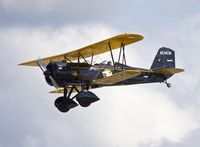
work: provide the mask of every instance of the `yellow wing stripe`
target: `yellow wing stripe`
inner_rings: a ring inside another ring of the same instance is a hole
[[[153,73],[160,74],[176,74],[184,71],[184,69],[178,68],[161,68],[163,69],[153,70]]]
[[[121,81],[123,81],[130,78],[134,77],[139,76],[141,72],[138,70],[125,70],[121,72],[119,72],[111,76],[99,79],[93,81],[93,84],[106,85],[112,85]]]
[[[77,60],[78,60],[78,55],[80,54],[85,58],[92,57],[90,56],[95,55],[93,56],[104,53],[109,51],[109,42],[112,50],[122,47],[120,46],[123,44],[125,46],[135,42],[139,41],[143,39],[143,36],[136,34],[122,34],[113,37],[90,45],[70,52],[54,56],[47,57],[42,59],[45,64],[47,64],[51,61],[62,61],[66,59],[64,58],[67,58],[72,61]],[[20,65],[33,66],[37,66],[37,60],[34,60],[19,64]],[[80,57],[81,59],[81,56]]]

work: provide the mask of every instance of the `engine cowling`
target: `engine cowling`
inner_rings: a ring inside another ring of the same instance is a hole
[[[47,69],[44,73],[46,81],[49,85],[53,86],[52,80],[51,80],[49,75],[51,75],[56,82],[60,87],[62,87],[66,85],[66,81],[70,82],[76,80],[75,78],[76,78],[72,72],[70,65],[66,62],[49,62],[48,66],[47,64]]]
[[[79,82],[84,81],[91,80],[87,78],[89,77],[90,78],[94,77],[89,74],[90,73],[90,69],[91,65],[86,63],[76,63],[58,62],[49,62],[49,64],[47,66],[47,70],[44,72],[45,78],[48,84],[52,86],[52,81],[49,77],[50,74],[56,82],[60,87],[64,87],[67,83],[81,83]],[[95,73],[94,74],[95,76]]]

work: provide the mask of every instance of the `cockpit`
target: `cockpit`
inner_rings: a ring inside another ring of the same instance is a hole
[[[96,65],[105,65],[112,66],[112,62],[107,60],[102,61],[104,62],[93,64]]]

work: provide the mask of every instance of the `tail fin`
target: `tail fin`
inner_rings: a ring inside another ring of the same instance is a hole
[[[165,68],[175,68],[175,52],[171,49],[163,47],[159,49],[157,54],[152,64],[151,68],[152,70],[156,69]]]

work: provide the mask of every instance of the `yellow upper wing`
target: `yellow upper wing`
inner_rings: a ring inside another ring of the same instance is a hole
[[[142,73],[138,70],[126,70],[122,71],[108,77],[103,78],[99,79],[93,81],[93,84],[108,85],[112,85],[121,81],[134,77],[138,76]]]
[[[72,61],[77,60],[80,53],[84,58],[91,57],[92,55],[96,55],[104,53],[108,51],[109,51],[109,43],[112,50],[116,49],[121,47],[122,43],[125,46],[135,42],[139,41],[143,39],[143,36],[136,34],[121,34],[105,40],[90,45],[70,52],[54,56],[47,57],[42,59],[45,64],[47,64],[51,61],[62,61],[66,59],[64,58],[67,58]],[[37,60],[34,60],[19,64],[20,65],[33,66],[37,66]]]

